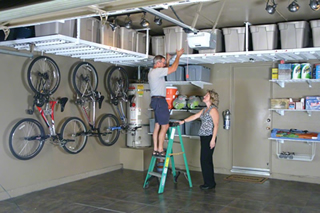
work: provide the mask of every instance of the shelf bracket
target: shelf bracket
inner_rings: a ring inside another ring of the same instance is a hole
[[[284,110],[278,110],[280,109],[276,110],[276,111],[279,115],[284,116]]]
[[[306,111],[309,117],[310,115],[311,117],[312,112],[310,111]]]
[[[204,84],[200,82],[190,82],[191,84],[199,87],[202,89],[204,88]]]
[[[285,86],[285,82],[283,81],[277,81],[277,84],[282,88],[286,87]]]
[[[308,83],[309,88],[312,88],[312,85],[310,80],[305,81]]]

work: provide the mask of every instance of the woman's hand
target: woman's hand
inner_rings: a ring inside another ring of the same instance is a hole
[[[185,123],[185,121],[183,119],[182,121],[178,121],[179,123],[179,125],[181,125]]]
[[[210,149],[213,149],[215,146],[215,140],[211,140],[210,145]]]

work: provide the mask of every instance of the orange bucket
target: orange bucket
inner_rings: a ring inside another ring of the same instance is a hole
[[[166,87],[166,100],[168,104],[168,109],[173,109],[173,101],[177,98],[178,92],[178,88],[176,87]]]

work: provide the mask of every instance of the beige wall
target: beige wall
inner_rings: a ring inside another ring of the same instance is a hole
[[[1,111],[0,132],[2,140],[0,151],[0,200],[6,199],[10,196],[12,197],[33,191],[72,181],[94,175],[99,174],[118,169],[122,167],[119,159],[119,148],[125,146],[125,138],[123,134],[115,145],[108,147],[101,145],[97,138],[89,137],[86,146],[82,152],[76,155],[68,154],[58,146],[47,142],[40,153],[33,159],[25,161],[19,160],[14,157],[9,150],[8,140],[11,129],[16,122],[23,118],[34,118],[39,120],[39,113],[37,112],[32,115],[25,114],[26,109],[31,106],[33,99],[33,95],[26,81],[26,75],[27,67],[31,60],[27,58],[1,54],[0,57],[0,84],[1,98],[0,107]],[[55,60],[59,67],[61,72],[61,81],[60,86],[53,97],[67,97],[74,101],[74,91],[72,90],[70,78],[71,67],[80,60],[67,57],[48,55]],[[67,102],[64,113],[60,113],[60,106],[55,112],[56,129],[59,131],[63,122],[67,117],[74,116],[80,117],[81,114],[77,106],[71,101]],[[98,90],[108,99],[104,81],[106,70],[112,65],[104,63],[97,63],[90,61],[95,67],[99,76],[99,81]],[[97,109],[97,118],[105,113],[114,113],[110,104],[104,101],[101,109]]]

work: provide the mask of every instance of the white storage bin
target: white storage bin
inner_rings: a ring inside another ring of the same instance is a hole
[[[166,27],[168,28],[163,28],[165,36],[165,48],[167,53],[171,54],[175,54],[176,52],[176,50],[181,50],[179,49],[184,48],[184,53],[188,54],[192,54],[194,52],[193,51],[188,45],[187,39],[187,35],[183,30],[181,27]]]
[[[215,35],[216,33],[216,45],[215,49],[209,49],[203,50],[199,50],[199,54],[214,53],[221,52],[222,50],[222,37],[221,30],[217,29],[215,29],[214,32]],[[206,30],[201,30],[199,31],[206,32],[210,32],[213,30],[211,29],[204,29]]]
[[[164,40],[164,36],[154,36],[151,38],[152,52],[151,54],[155,56],[158,55],[166,56],[164,55],[166,54]]]
[[[245,27],[235,27],[231,28],[222,28],[225,40],[225,46],[226,52],[235,52],[244,51],[245,49]]]
[[[250,30],[252,35],[253,46],[253,50],[272,50],[277,48],[278,34],[278,29],[276,24],[271,24],[267,25],[262,25],[250,26]]]
[[[320,47],[320,38],[319,40],[320,34],[320,20],[312,20],[314,21],[310,21],[311,28],[312,28],[313,44],[314,47]]]
[[[100,22],[98,19],[92,18],[85,18],[83,19],[78,19],[78,23],[80,28],[80,39],[81,39],[93,42],[100,43]]]
[[[146,42],[147,42],[146,38],[146,36],[147,38],[146,33],[138,32],[136,34],[136,52],[142,53],[146,54]]]
[[[75,20],[68,20],[59,22],[61,21],[36,25],[35,26],[35,36],[43,36],[59,34],[68,36],[73,37],[74,37],[75,33]]]
[[[136,31],[132,29],[128,29],[124,27],[121,27],[120,30],[120,48],[132,51],[136,51]]]
[[[284,49],[303,48],[307,46],[308,45],[309,33],[309,26],[307,22],[305,21],[297,21],[295,22],[290,22],[278,23],[281,39],[281,48]]]
[[[112,29],[109,25],[102,25],[101,28],[101,44],[102,44],[106,45],[120,48],[120,29],[118,28],[116,28],[113,32]]]

